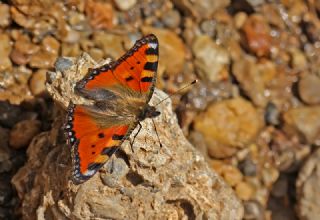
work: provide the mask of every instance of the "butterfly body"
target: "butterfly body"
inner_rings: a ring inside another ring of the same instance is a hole
[[[160,114],[155,107],[148,104],[153,92],[156,79],[156,73],[158,61],[158,43],[157,38],[153,35],[148,35],[135,43],[132,49],[116,61],[98,68],[89,70],[89,73],[80,81],[75,85],[75,92],[79,95],[84,97],[92,101],[93,105],[80,105],[70,104],[68,109],[67,120],[65,127],[68,142],[72,148],[73,165],[74,167],[73,178],[75,183],[80,183],[85,181],[94,175],[120,146],[123,141],[129,136],[138,123],[146,118],[153,118]]]

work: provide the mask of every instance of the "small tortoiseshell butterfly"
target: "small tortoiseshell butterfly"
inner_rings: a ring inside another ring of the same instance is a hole
[[[124,55],[116,61],[95,69],[90,69],[87,75],[75,85],[75,93],[93,101],[94,105],[76,105],[71,103],[68,109],[67,117],[65,127],[68,143],[72,146],[73,169],[73,178],[75,183],[81,183],[87,180],[97,172],[120,146],[123,141],[129,136],[138,123],[146,118],[153,118],[160,114],[154,106],[150,106],[148,103],[153,93],[156,80],[156,74],[158,63],[158,49],[159,45],[156,36],[151,34],[137,41],[133,47]]]

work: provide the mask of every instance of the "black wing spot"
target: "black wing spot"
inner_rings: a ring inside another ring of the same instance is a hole
[[[118,148],[118,146],[112,146],[110,147],[106,147],[102,150],[101,154],[104,155],[108,155],[110,158],[111,156]]]
[[[135,79],[131,76],[130,76],[125,79],[127,82],[132,80]]]
[[[152,71],[156,71],[157,67],[157,62],[148,62],[144,65],[144,69],[147,70]]]
[[[134,69],[133,65],[131,68],[130,66],[130,70],[133,70]]]
[[[122,140],[124,137],[124,135],[122,135],[114,134],[112,137],[113,140]]]
[[[94,153],[96,152],[92,152],[92,155],[96,154]]]
[[[137,64],[141,64],[141,62],[139,61],[137,61]]]
[[[141,82],[152,82],[153,81],[153,77],[143,77],[142,79],[141,77]]]
[[[145,55],[157,55],[157,50],[153,48],[149,47],[151,48],[146,49],[145,53],[147,54]]]
[[[91,147],[93,148],[97,145],[92,144]]]
[[[104,138],[105,137],[104,133],[99,133],[98,136],[100,138]]]

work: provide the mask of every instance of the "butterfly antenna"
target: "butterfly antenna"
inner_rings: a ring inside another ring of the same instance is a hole
[[[184,86],[178,90],[167,97],[163,99],[154,106],[156,106],[160,104],[164,101],[175,95],[179,92],[189,87],[190,86],[194,85],[195,84],[198,82],[198,79],[195,79],[195,80],[188,84]]]

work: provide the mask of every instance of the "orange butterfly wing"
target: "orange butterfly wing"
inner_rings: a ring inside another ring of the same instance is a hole
[[[98,102],[102,100],[105,104],[104,108],[97,110],[90,106],[76,105],[71,104],[68,109],[67,122],[65,126],[68,142],[72,147],[72,153],[74,169],[73,178],[76,183],[80,183],[87,180],[97,172],[115,151],[119,148],[121,144],[130,134],[136,125],[117,120],[120,116],[107,114],[103,119],[103,111],[110,112],[112,107],[117,105],[118,99],[128,94],[119,94],[122,93],[127,93],[143,100],[147,104],[152,95],[156,78],[156,73],[158,61],[158,43],[157,38],[153,35],[148,35],[135,43],[132,49],[115,62],[103,66],[99,68],[90,70],[88,74],[82,80],[78,82],[75,89],[80,95]],[[104,123],[100,122],[109,119],[114,124]]]

